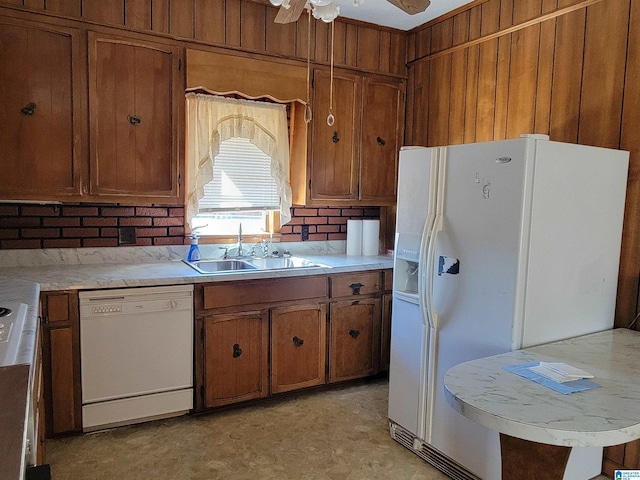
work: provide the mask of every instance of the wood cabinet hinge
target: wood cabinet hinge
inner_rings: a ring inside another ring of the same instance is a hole
[[[181,71],[182,69],[182,60],[180,57],[178,60],[178,70]]]
[[[178,186],[181,186],[182,185],[181,180],[181,176],[179,173],[178,178]]]
[[[309,179],[308,183],[308,187],[310,191],[311,190],[312,180],[313,179]]]
[[[202,404],[204,404],[205,394],[205,387],[206,386],[202,385],[200,387],[200,395]]]
[[[204,341],[205,338],[204,327],[201,327],[200,332],[200,337],[201,341]]]

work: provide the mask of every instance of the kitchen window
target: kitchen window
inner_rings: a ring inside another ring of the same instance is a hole
[[[187,219],[192,228],[208,225],[198,231],[200,235],[232,236],[237,234],[240,222],[244,234],[258,235],[271,233],[290,220],[291,192],[289,181],[289,151],[286,106],[281,104],[235,99],[210,95],[188,93],[187,98],[187,161],[188,177],[187,200]]]
[[[279,210],[279,197],[276,183],[270,173],[271,158],[247,139],[242,137],[233,137],[222,142],[215,158],[213,169],[213,179],[204,186],[204,196],[199,201],[198,213],[191,220],[191,228],[200,227],[199,235],[230,235],[238,232],[241,222],[245,234],[257,234],[272,233],[273,227],[271,220],[275,212]]]

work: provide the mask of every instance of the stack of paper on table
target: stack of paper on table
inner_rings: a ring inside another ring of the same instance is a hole
[[[529,367],[530,370],[560,383],[563,383],[575,380],[589,378],[593,378],[593,375],[585,371],[564,363],[557,363],[539,362],[539,366],[533,366]]]

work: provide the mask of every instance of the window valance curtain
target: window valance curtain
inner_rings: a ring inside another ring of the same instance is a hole
[[[187,189],[186,193],[188,222],[198,213],[198,202],[204,195],[204,185],[213,180],[213,165],[221,143],[226,140],[235,137],[247,138],[253,144],[271,158],[270,172],[276,183],[280,200],[280,216],[281,226],[290,221],[291,215],[292,196],[289,177],[289,148],[286,105],[229,98],[204,94],[188,93],[186,97],[187,109]]]

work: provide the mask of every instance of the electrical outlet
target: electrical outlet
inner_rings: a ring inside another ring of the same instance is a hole
[[[301,230],[302,228],[302,232],[301,237],[302,241],[306,241],[309,240],[309,226],[307,225],[302,225]]]
[[[136,227],[121,227],[118,229],[119,237],[119,244],[124,245],[129,244],[129,245],[137,243],[136,234]]]

